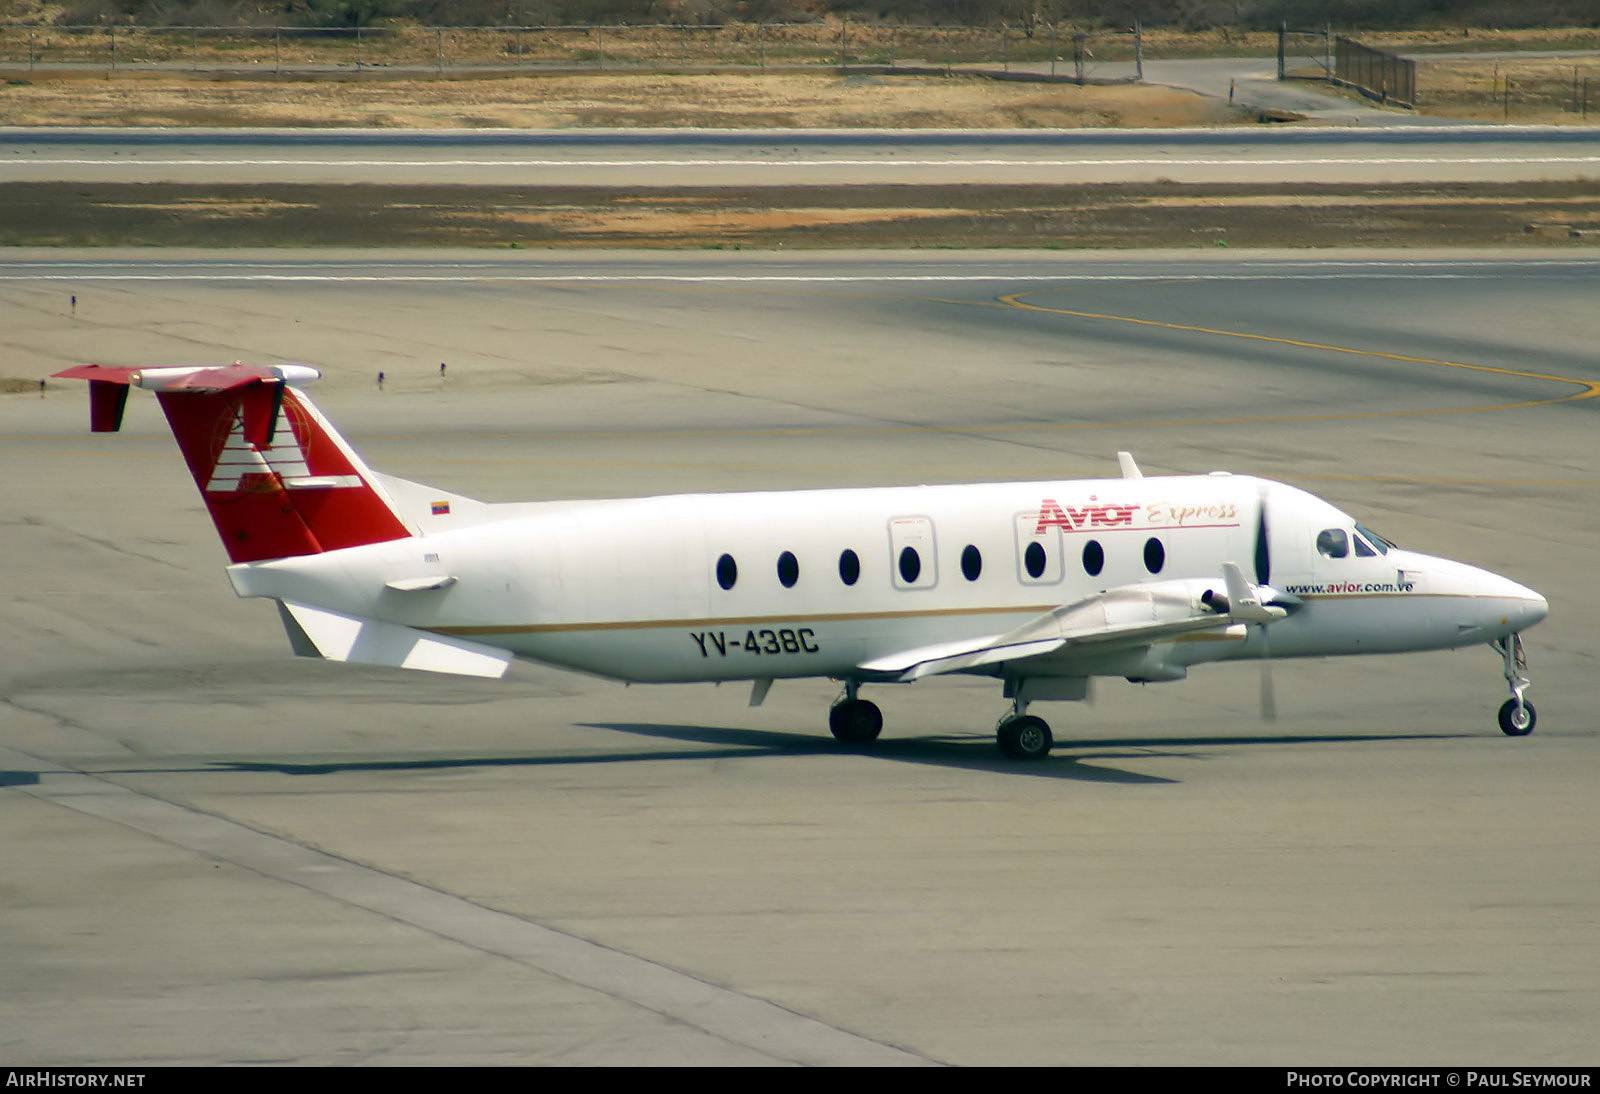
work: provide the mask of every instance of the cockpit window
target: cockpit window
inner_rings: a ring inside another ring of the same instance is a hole
[[[1349,550],[1347,533],[1342,529],[1333,528],[1324,530],[1318,534],[1316,544],[1318,552],[1327,558],[1343,558],[1347,556]]]
[[[1363,537],[1359,535],[1353,536],[1353,543],[1356,556],[1361,557],[1375,557],[1377,552],[1373,547],[1369,545]]]
[[[1360,536],[1366,539],[1377,553],[1386,555],[1389,549],[1397,547],[1397,545],[1363,525],[1357,523],[1356,530]]]

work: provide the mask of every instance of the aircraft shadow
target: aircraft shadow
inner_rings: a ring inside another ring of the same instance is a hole
[[[696,747],[577,752],[564,754],[313,761],[216,760],[199,770],[309,776],[365,772],[393,772],[525,767],[530,768],[648,762],[757,759],[771,757],[853,754],[865,758],[1029,777],[1133,785],[1176,784],[1182,780],[1141,774],[1112,765],[1121,761],[1168,757],[1194,757],[1196,749],[1232,746],[1276,746],[1310,744],[1351,744],[1450,739],[1470,735],[1392,734],[1328,734],[1125,737],[1058,741],[1049,759],[1034,763],[1015,762],[998,755],[991,736],[975,734],[890,737],[865,745],[844,745],[830,737],[770,730],[659,723],[608,722],[584,723],[584,727]],[[105,774],[166,773],[179,770],[143,768],[101,772]]]

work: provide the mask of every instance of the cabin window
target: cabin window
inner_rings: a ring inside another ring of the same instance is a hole
[[[724,590],[731,590],[736,582],[737,578],[737,565],[733,557],[729,554],[723,554],[718,560],[716,567],[716,575],[719,586]]]
[[[925,516],[898,516],[888,521],[890,575],[894,587],[901,589],[930,589],[936,587],[939,552],[932,518]]]
[[[904,582],[909,585],[916,583],[921,571],[921,561],[920,556],[914,547],[907,546],[902,549],[898,558],[898,570]]]
[[[1159,539],[1152,537],[1145,542],[1143,554],[1144,563],[1148,571],[1153,574],[1159,573],[1164,566],[1165,558],[1165,552],[1164,547]]]
[[[791,588],[796,584],[799,574],[799,568],[796,556],[792,552],[786,551],[779,556],[777,563],[777,573],[780,583],[786,588]]]
[[[1064,546],[1060,528],[1052,524],[1040,528],[1039,511],[1033,510],[1014,515],[1015,559],[1017,578],[1024,585],[1060,583],[1064,577]]]
[[[982,569],[982,558],[979,549],[974,545],[967,545],[964,549],[961,556],[961,569],[964,576],[968,581],[976,581],[980,576]]]
[[[1038,542],[1033,542],[1028,544],[1024,551],[1024,567],[1029,577],[1038,579],[1043,575],[1047,562],[1047,554],[1042,544]]]
[[[1098,541],[1090,539],[1085,545],[1082,554],[1082,561],[1085,572],[1091,576],[1099,575],[1104,566],[1105,558],[1103,547]]]
[[[1344,529],[1333,528],[1324,530],[1317,535],[1316,546],[1319,553],[1326,557],[1334,559],[1344,558],[1349,554],[1348,538]]]
[[[846,549],[840,554],[839,565],[839,573],[841,581],[848,586],[853,586],[860,578],[860,563],[858,555],[851,549]]]

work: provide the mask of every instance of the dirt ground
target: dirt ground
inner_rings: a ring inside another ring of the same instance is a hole
[[[0,184],[0,246],[386,246],[768,248],[978,247],[1473,246],[1568,243],[1584,247],[1600,240],[1600,193],[1589,183],[1437,186],[1301,186],[1180,184],[1045,186],[898,186],[649,188],[541,187],[86,184]]]

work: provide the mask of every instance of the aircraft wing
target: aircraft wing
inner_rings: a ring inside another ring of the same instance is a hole
[[[859,668],[872,677],[906,682],[930,675],[969,671],[991,665],[1061,658],[1076,649],[1096,653],[1146,646],[1159,639],[1207,631],[1221,632],[1241,622],[1232,615],[1218,612],[1200,601],[1195,590],[1180,585],[1156,584],[1119,587],[1048,611],[1007,633],[912,649],[863,663]]]

